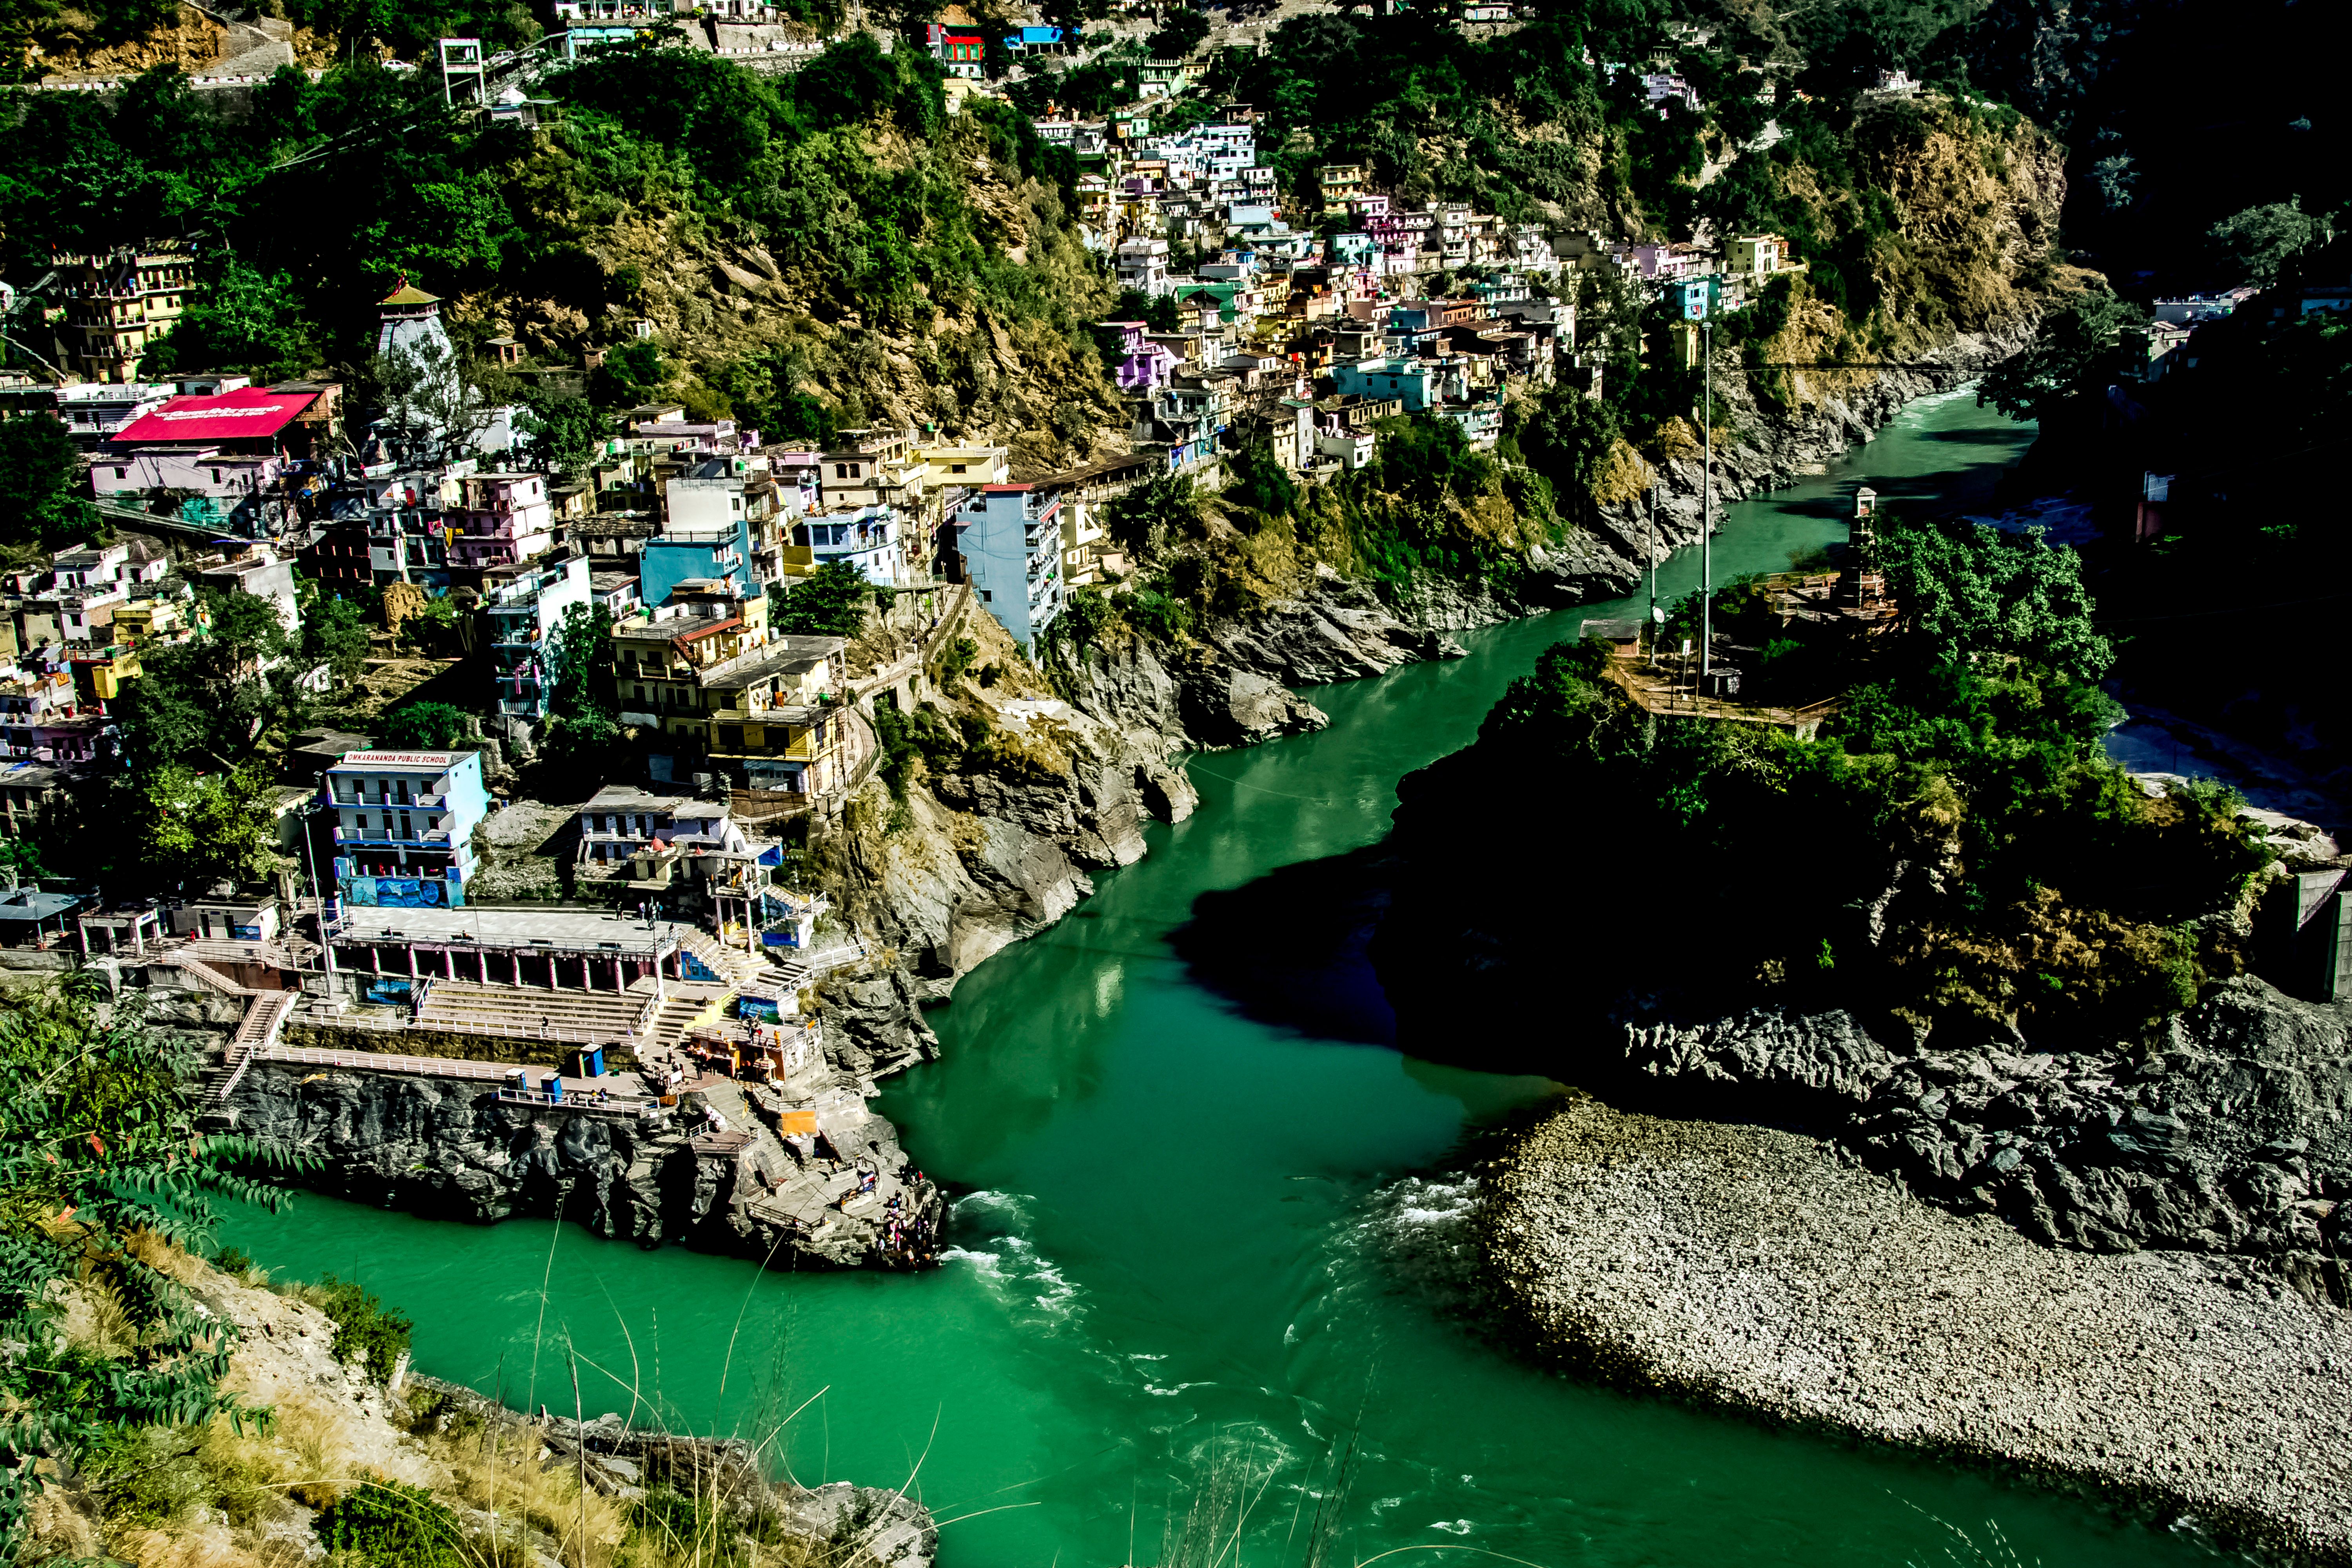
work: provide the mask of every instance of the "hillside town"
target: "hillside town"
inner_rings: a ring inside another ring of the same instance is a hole
[[[100,537],[8,572],[0,811],[25,845],[50,842],[78,791],[141,764],[121,709],[148,663],[235,641],[225,622],[258,616],[283,636],[239,668],[332,714],[366,689],[381,724],[346,716],[281,736],[264,798],[274,870],[139,894],[36,874],[0,900],[0,942],[142,974],[242,1011],[208,1095],[222,1106],[261,1062],[497,1079],[501,1097],[545,1113],[635,1116],[739,1168],[740,1217],[816,1255],[902,1266],[929,1261],[938,1201],[864,1106],[875,1085],[821,1041],[811,987],[866,954],[806,873],[807,849],[882,760],[877,721],[959,646],[1040,650],[1073,593],[1125,584],[1135,568],[1106,523],[1120,497],[1176,479],[1212,492],[1244,453],[1313,485],[1365,469],[1396,420],[1450,423],[1471,450],[1496,445],[1507,396],[1568,384],[1597,398],[1561,275],[1583,268],[1721,302],[1796,264],[1769,236],[1716,251],[1633,249],[1375,192],[1360,167],[1324,170],[1324,209],[1294,216],[1275,201],[1244,105],[1178,134],[1150,135],[1147,104],[1106,124],[1047,118],[1034,130],[1081,160],[1085,228],[1122,307],[1089,329],[1127,420],[1075,468],[1019,473],[1006,447],[948,440],[930,428],[850,427],[827,443],[792,442],[667,401],[622,409],[564,462],[529,412],[482,392],[477,363],[517,362],[510,339],[465,354],[424,279],[404,279],[377,303],[373,405],[333,380],[142,373],[142,361],[179,319],[196,262],[186,240],[60,258],[51,359],[62,380],[16,374],[0,393],[16,416],[54,418],[79,452]],[[627,743],[606,777],[531,765],[551,738],[565,666],[590,668]],[[817,635],[798,611],[847,583],[880,613]],[[364,605],[364,657],[320,658],[315,626]],[[572,371],[530,367],[563,390],[583,386],[593,362]],[[428,741],[403,721],[430,708],[445,715]]]

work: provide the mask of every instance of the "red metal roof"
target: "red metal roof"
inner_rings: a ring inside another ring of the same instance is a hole
[[[256,387],[212,395],[176,395],[111,437],[115,444],[204,441],[271,437],[277,434],[318,399],[319,392],[274,392]]]

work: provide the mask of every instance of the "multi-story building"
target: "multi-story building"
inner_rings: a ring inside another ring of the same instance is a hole
[[[741,547],[746,552],[751,583],[766,586],[786,574],[781,552],[787,520],[805,508],[798,486],[779,485],[764,455],[709,457],[699,459],[666,481],[665,496],[669,531],[703,538],[740,520]]]
[[[55,763],[89,763],[113,751],[113,727],[100,706],[87,700],[74,683],[68,667],[61,660],[58,668],[26,667],[16,679],[0,679],[0,755],[9,759]]]
[[[148,413],[159,408],[179,390],[174,384],[87,382],[61,385],[55,394],[57,416],[80,445],[89,448],[111,437]]]
[[[66,364],[79,376],[90,382],[136,383],[139,363],[151,344],[175,325],[194,286],[193,252],[184,242],[170,240],[112,251],[58,257],[58,278],[65,301],[62,337]]]
[[[1029,484],[991,484],[966,503],[952,519],[970,579],[982,604],[1018,642],[1032,647],[1058,615],[1063,605],[1061,500]]]
[[[641,854],[681,846],[726,851],[740,850],[745,837],[730,820],[728,807],[705,798],[660,795],[630,784],[607,784],[582,807],[577,817],[580,845],[577,858],[584,873],[609,876]]]
[[[508,717],[537,721],[548,716],[548,700],[564,615],[572,605],[588,604],[592,594],[589,559],[568,550],[486,572],[482,589],[498,712]]]
[[[782,549],[786,576],[805,575],[830,563],[844,562],[856,568],[869,582],[881,586],[906,586],[906,547],[896,509],[885,504],[834,508],[808,513],[792,525],[791,542]]]
[[[406,752],[384,750],[351,752],[323,775],[320,796],[332,814],[324,828],[337,889],[345,905],[355,907],[458,908],[465,905],[465,888],[477,868],[471,838],[488,808],[479,752]]]
[[[1114,254],[1117,280],[1123,289],[1133,289],[1151,299],[1167,292],[1174,285],[1168,273],[1169,247],[1165,238],[1138,237],[1121,241]]]
[[[721,772],[746,787],[822,794],[841,784],[849,720],[841,709],[847,691],[843,637],[783,636],[770,630],[765,595],[741,595],[722,581],[681,584],[665,602],[616,624],[612,634],[614,678],[624,722],[658,731],[667,749],[650,759],[656,782]]]
[[[476,569],[512,566],[543,553],[553,545],[554,534],[545,474],[531,472],[491,472],[468,475],[458,480],[459,504],[443,514],[446,558],[450,565]]]

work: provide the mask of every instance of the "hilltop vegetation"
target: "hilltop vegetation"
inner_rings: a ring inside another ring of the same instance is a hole
[[[1751,722],[1652,719],[1609,680],[1598,645],[1559,645],[1496,706],[1474,747],[1404,781],[1397,839],[1412,869],[1398,906],[1459,914],[1410,938],[1424,949],[1482,954],[1496,983],[1482,996],[1446,995],[1442,1005],[1514,1030],[1564,999],[1549,983],[1569,963],[1585,1010],[1700,1016],[1761,1001],[1840,1006],[1961,1043],[2052,1023],[2126,1037],[2243,967],[2248,899],[2268,858],[2224,790],[2194,786],[2151,797],[2105,758],[2099,742],[2117,711],[2095,684],[2113,656],[2095,629],[2073,552],[1973,527],[1912,525],[1889,531],[1887,565],[1906,624],[1816,739]],[[1574,830],[1513,837],[1506,854],[1486,816],[1458,811],[1461,800],[1506,798],[1535,779]],[[1416,963],[1391,971],[1392,987],[1450,967]],[[1576,896],[1530,904],[1527,887],[1578,888]]]

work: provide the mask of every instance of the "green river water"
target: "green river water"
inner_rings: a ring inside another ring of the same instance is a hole
[[[1469,658],[1311,693],[1333,721],[1322,733],[1192,760],[1202,805],[1185,824],[1152,829],[1148,859],[1104,877],[1078,917],[982,964],[934,1016],[945,1057],[893,1082],[881,1104],[920,1163],[958,1190],[945,1268],[920,1277],[787,1275],[677,1248],[647,1253],[539,1219],[469,1227],[304,1195],[284,1215],[235,1215],[227,1237],[281,1272],[355,1275],[415,1318],[417,1364],[523,1405],[569,1405],[561,1337],[579,1346],[589,1410],[658,1411],[673,1429],[767,1435],[805,1400],[771,1450],[803,1482],[908,1483],[940,1514],[947,1568],[1107,1568],[1157,1560],[1164,1519],[1216,1459],[1270,1479],[1229,1556],[1275,1568],[1300,1561],[1300,1487],[1337,1436],[1360,1434],[1337,1553],[1356,1563],[1395,1547],[1477,1548],[1533,1564],[1892,1564],[1947,1561],[1942,1519],[1974,1529],[1993,1519],[2028,1563],[2149,1564],[2206,1560],[2192,1539],[2113,1519],[2091,1505],[1924,1462],[1598,1390],[1535,1369],[1479,1338],[1448,1288],[1467,1241],[1464,1185],[1442,1168],[1465,1131],[1543,1095],[1544,1083],[1460,1071],[1255,1021],[1195,980],[1167,942],[1199,897],[1380,838],[1400,775],[1467,742],[1501,689],[1586,615],[1640,614],[1631,600],[1468,634]],[[2030,437],[1959,393],[1916,405],[1836,474],[1727,511],[1717,574],[1784,568],[1790,551],[1841,538],[1855,482],[1890,497],[1978,501]],[[1663,595],[1696,583],[1696,551],[1663,570]],[[1541,802],[1464,805],[1527,814]],[[1537,815],[1509,831],[1560,831]]]

